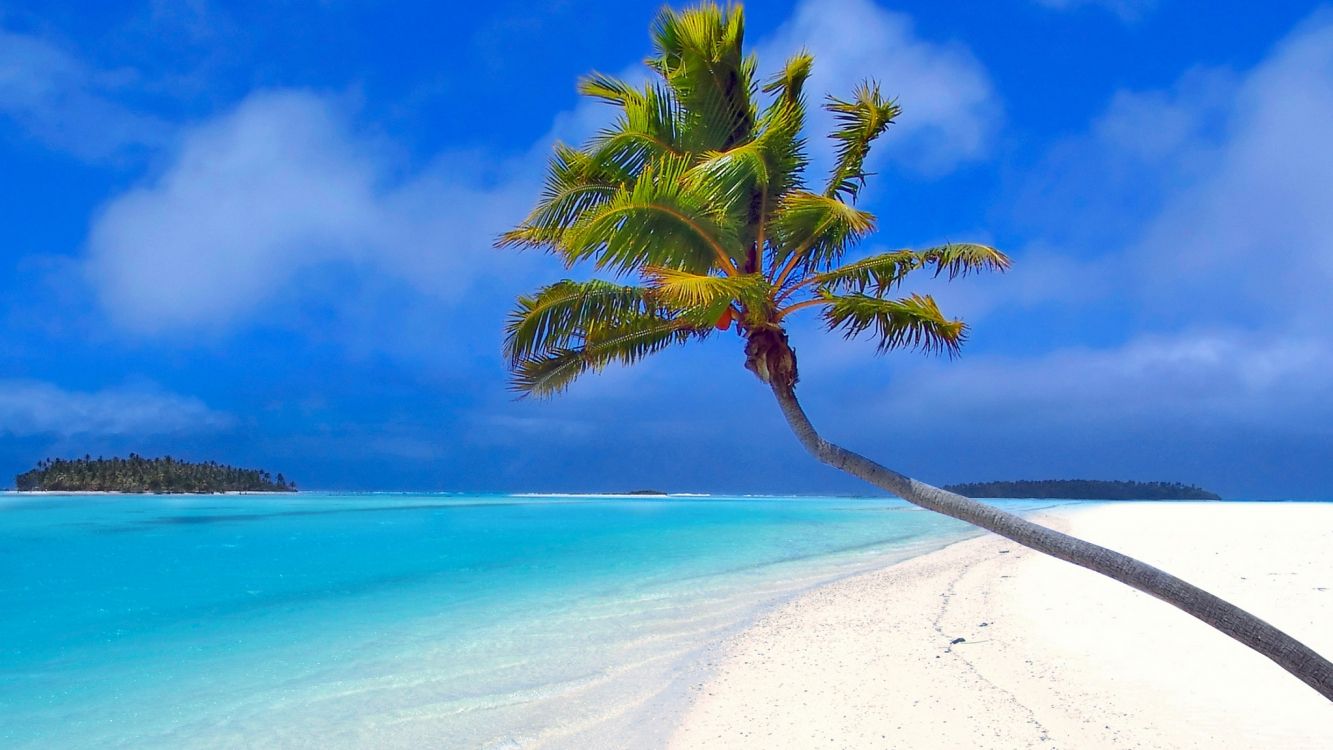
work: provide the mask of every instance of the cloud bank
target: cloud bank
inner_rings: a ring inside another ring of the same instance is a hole
[[[213,410],[196,398],[140,388],[107,389],[87,392],[66,390],[48,383],[26,380],[0,380],[0,434],[13,437],[132,436],[167,435],[216,431],[230,426],[234,420],[230,415]]]
[[[302,91],[269,91],[252,94],[234,110],[187,131],[171,163],[158,178],[111,201],[98,216],[88,240],[87,273],[107,311],[126,329],[145,334],[226,327],[243,322],[276,296],[295,297],[328,290],[304,283],[304,276],[334,267],[350,272],[348,278],[382,276],[428,295],[446,298],[464,288],[495,259],[488,251],[496,231],[519,210],[518,182],[485,187],[486,170],[472,159],[447,157],[406,179],[398,177],[391,149],[353,130],[347,111],[334,99]]]
[[[11,119],[30,136],[51,147],[90,160],[111,158],[132,149],[162,147],[170,138],[170,128],[159,118],[138,112],[119,103],[116,97],[134,81],[133,71],[98,71],[49,41],[30,35],[11,32],[0,27],[0,116]]]

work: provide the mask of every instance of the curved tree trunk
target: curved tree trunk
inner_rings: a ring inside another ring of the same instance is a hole
[[[796,398],[793,386],[769,382],[787,421],[802,445],[818,460],[890,492],[914,504],[976,525],[1027,547],[1102,574],[1173,605],[1266,656],[1333,702],[1333,665],[1328,660],[1274,626],[1200,588],[1134,558],[1045,527],[977,501],[916,481],[819,437]]]

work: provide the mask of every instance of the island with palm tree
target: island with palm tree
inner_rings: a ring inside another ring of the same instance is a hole
[[[190,462],[170,457],[148,458],[132,453],[126,458],[107,458],[86,456],[78,459],[47,459],[40,461],[34,469],[17,475],[15,485],[22,492],[98,492],[182,494],[200,494],[230,492],[296,492],[296,485],[281,473],[274,476],[265,470],[232,467],[212,461]]]

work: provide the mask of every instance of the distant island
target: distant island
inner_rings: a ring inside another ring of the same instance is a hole
[[[297,486],[279,473],[275,478],[264,470],[236,468],[210,461],[198,463],[183,461],[171,457],[149,458],[132,454],[127,458],[117,458],[47,459],[39,462],[36,468],[16,476],[16,488],[21,491],[77,492],[88,491],[139,493],[295,492]]]
[[[1078,480],[1027,480],[969,483],[946,485],[945,490],[970,497],[995,498],[1079,499],[1122,500],[1222,500],[1219,495],[1196,486],[1175,482],[1157,482]]]

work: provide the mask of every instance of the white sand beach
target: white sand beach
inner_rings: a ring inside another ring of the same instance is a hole
[[[1108,579],[990,535],[813,591],[779,608],[721,646],[712,676],[695,687],[694,702],[671,740],[671,748],[1073,748],[1333,748],[1333,705],[1271,662],[1174,608]],[[1333,504],[1125,503],[1061,509],[1044,514],[1042,521],[1155,564],[1256,613],[1326,655],[1333,654]]]

